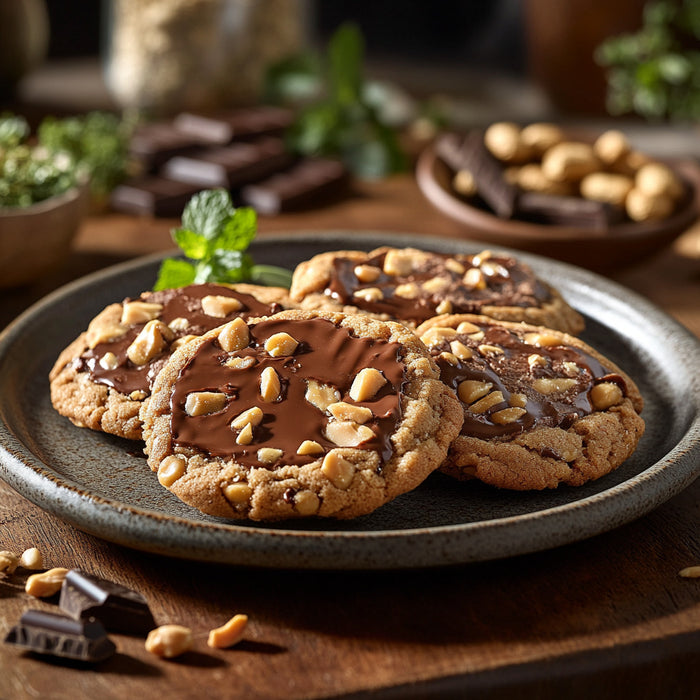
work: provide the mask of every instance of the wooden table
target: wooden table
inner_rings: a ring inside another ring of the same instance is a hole
[[[609,533],[550,551],[499,561],[438,569],[391,572],[324,572],[261,570],[187,562],[130,550],[82,533],[39,509],[0,482],[0,549],[41,548],[48,566],[81,567],[146,594],[158,623],[177,622],[191,626],[196,636],[195,650],[175,661],[163,661],[147,653],[140,638],[114,635],[119,654],[92,670],[41,661],[0,643],[0,698],[122,699],[127,697],[202,698],[392,698],[477,697],[482,698],[699,697],[700,689],[700,579],[680,578],[679,569],[700,563],[700,481],[648,515]],[[461,237],[465,230],[436,212],[423,198],[410,175],[358,186],[352,197],[321,209],[259,221],[260,237],[276,231],[378,230]],[[173,247],[168,233],[174,223],[110,214],[90,218],[80,231],[72,257],[60,272],[32,288],[2,293],[1,327],[33,301],[69,279],[114,262]],[[629,269],[612,271],[608,276],[646,296],[700,337],[700,226],[695,226],[666,251]],[[26,608],[53,609],[50,603],[30,599],[23,591],[24,575],[0,581],[0,635],[4,636]],[[217,652],[206,647],[206,633],[236,613],[245,613],[251,618],[245,640],[233,649]]]

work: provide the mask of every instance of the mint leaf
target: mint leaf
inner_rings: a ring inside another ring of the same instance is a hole
[[[288,288],[291,286],[292,276],[292,272],[281,267],[261,264],[251,266],[250,275],[250,280],[254,283],[266,286],[274,286]]]
[[[234,208],[228,192],[224,190],[207,190],[196,195],[188,202],[182,217],[182,227],[172,230],[171,235],[188,260],[168,259],[163,262],[154,289],[176,288],[192,284],[215,283],[233,283],[251,281],[254,267],[253,259],[246,251],[256,234],[257,214],[251,207]],[[272,270],[279,269],[274,286],[291,283],[291,272],[270,266],[257,266],[268,270],[265,276],[271,279],[274,274]],[[264,283],[261,276],[257,283]]]
[[[210,243],[205,237],[193,231],[183,228],[173,230],[171,234],[175,242],[187,257],[193,260],[200,260],[206,257],[209,253]]]
[[[195,269],[192,264],[184,260],[169,258],[162,261],[159,273],[154,289],[155,291],[186,286],[193,283],[195,276]]]
[[[239,207],[225,223],[221,231],[214,239],[214,244],[217,249],[221,249],[235,251],[241,251],[246,250],[256,235],[257,223],[257,215],[254,209],[247,207]]]
[[[183,212],[182,219],[182,228],[195,232],[209,240],[215,239],[225,227],[227,221],[233,216],[235,211],[229,193],[223,189],[206,190],[196,194],[190,199]]]
[[[351,23],[341,26],[331,38],[328,48],[330,78],[335,100],[341,104],[354,104],[360,101],[361,91],[363,80],[362,70],[364,50],[364,44],[362,36],[357,26]]]

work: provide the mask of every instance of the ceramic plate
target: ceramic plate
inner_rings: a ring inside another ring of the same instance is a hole
[[[47,375],[59,352],[86,327],[90,319],[108,304],[152,287],[161,256],[144,258],[97,273],[63,287],[32,307],[5,330],[0,341],[0,476],[30,501],[82,530],[121,545],[187,559],[263,567],[337,569],[389,569],[446,565],[499,558],[551,548],[604,532],[647,513],[690,484],[700,471],[700,344],[689,332],[642,298],[586,270],[521,253],[539,275],[557,287],[588,320],[584,339],[628,371],[644,394],[647,430],[636,453],[614,473],[582,487],[532,493],[502,492],[477,483],[460,483],[438,474],[431,475],[418,489],[357,520],[278,523],[268,526],[253,523],[235,524],[206,516],[184,504],[160,486],[141,455],[140,444],[75,427],[51,408]],[[383,234],[331,232],[263,237],[250,248],[256,262],[292,266],[320,251],[345,248],[369,250],[379,244],[420,246],[445,252],[479,252],[483,244]]]

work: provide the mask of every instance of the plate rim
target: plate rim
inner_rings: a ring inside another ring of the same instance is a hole
[[[275,527],[242,526],[233,523],[197,521],[133,506],[92,494],[87,497],[75,485],[56,474],[10,431],[4,420],[0,420],[0,477],[36,505],[82,530],[116,543],[169,556],[231,564],[266,566],[256,547],[257,540],[281,540],[299,545],[310,540],[319,544],[319,550],[299,559],[299,551],[277,557],[287,564],[271,563],[272,568],[345,569],[395,569],[438,566],[496,559],[547,549],[594,536],[646,514],[690,484],[700,475],[700,464],[694,464],[693,454],[700,446],[700,408],[696,406],[694,420],[679,442],[661,459],[623,482],[578,500],[523,514],[465,523],[396,530],[351,531],[291,530]],[[464,552],[464,545],[477,530],[482,540],[490,533],[527,521],[535,532],[581,508],[594,513],[593,522],[578,532],[575,538],[562,534],[559,542],[542,547],[512,543],[497,556]],[[401,233],[338,230],[319,232],[296,231],[288,233],[263,234],[252,243],[251,252],[257,247],[292,242],[322,245],[351,236],[358,246],[370,247],[401,242],[436,249],[440,247],[474,249],[485,246],[481,242]],[[214,541],[201,543],[203,551],[186,553],[157,538],[148,543],[138,543],[138,528],[127,527],[127,532],[116,539],[85,526],[82,515],[91,506],[99,511],[106,508],[110,516],[121,520],[135,515],[148,521],[166,520],[172,527],[210,534]],[[39,300],[7,326],[0,334],[0,368],[13,339],[45,308],[92,285],[98,279],[102,282],[146,268],[174,252],[164,251],[113,265],[70,282]],[[615,282],[573,265],[529,253],[503,248],[505,252],[514,255],[535,266],[553,266],[570,275],[575,283],[596,281],[596,291],[609,296],[622,292],[634,302],[635,309],[658,320],[700,357],[700,343],[687,329],[648,300]],[[418,538],[424,540],[439,539],[443,534],[457,535],[460,542],[438,556],[423,556],[418,560],[404,555],[387,562],[382,559],[380,546],[392,541]],[[664,485],[642,509],[636,503],[636,488],[651,479]],[[352,554],[329,563],[324,551],[329,540],[352,544]],[[247,542],[236,542],[239,548],[234,556],[222,555],[217,549],[217,540],[232,533]],[[612,525],[600,512],[613,497],[619,501],[618,522]],[[65,504],[61,498],[47,508],[46,499],[54,498],[58,493],[79,502]],[[28,463],[23,462],[20,456],[28,457]],[[20,476],[13,476],[13,467]],[[673,463],[674,470],[665,469]]]

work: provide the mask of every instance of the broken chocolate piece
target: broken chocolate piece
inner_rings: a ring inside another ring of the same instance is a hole
[[[185,206],[191,197],[202,189],[199,185],[171,180],[155,176],[146,176],[126,181],[115,187],[110,196],[110,204],[114,210],[137,215],[168,217],[177,217],[181,215]]]
[[[154,172],[172,157],[192,152],[206,144],[197,136],[183,132],[177,129],[170,122],[156,122],[138,126],[131,138],[129,149],[132,156],[138,160],[146,171]]]
[[[274,107],[260,107],[248,109],[240,109],[228,113],[215,115],[205,115],[189,113],[180,114],[174,118],[173,125],[180,132],[212,144],[225,145],[234,141],[245,140],[270,135],[282,135],[285,129],[291,125],[293,118],[293,114],[290,110]]]
[[[155,624],[146,600],[140,594],[117,583],[101,579],[73,568],[66,576],[61,591],[59,607],[74,619],[97,618],[107,629],[132,634],[143,634],[154,628]]]
[[[554,225],[584,227],[599,231],[607,231],[609,226],[621,222],[624,217],[624,212],[620,207],[616,207],[607,203],[570,196],[563,196],[534,192],[522,192],[519,196],[517,202],[517,212],[519,217],[538,222]]]
[[[174,157],[165,164],[162,173],[166,178],[210,188],[221,187],[227,189],[234,189],[261,179],[289,166],[293,161],[294,157],[286,148],[282,139],[271,137],[267,137],[251,143],[239,143],[229,146],[203,150],[195,155]]]
[[[339,161],[323,159],[306,159],[284,172],[279,173],[259,183],[244,187],[241,193],[241,202],[255,208],[259,214],[273,215],[283,211],[299,208],[323,198],[334,195],[346,188],[348,181],[348,172]]]
[[[479,131],[471,131],[463,138],[453,134],[446,134],[436,142],[436,153],[455,172],[465,170],[470,172],[476,184],[477,191],[480,196],[497,215],[503,218],[511,218],[515,212],[518,188],[505,180],[503,166],[488,150],[484,143],[483,133]]]
[[[12,628],[4,642],[45,655],[90,662],[102,661],[113,655],[116,650],[114,643],[109,639],[102,623],[94,619],[82,620],[74,620],[64,616],[38,610],[28,610],[21,616],[19,624]]]

